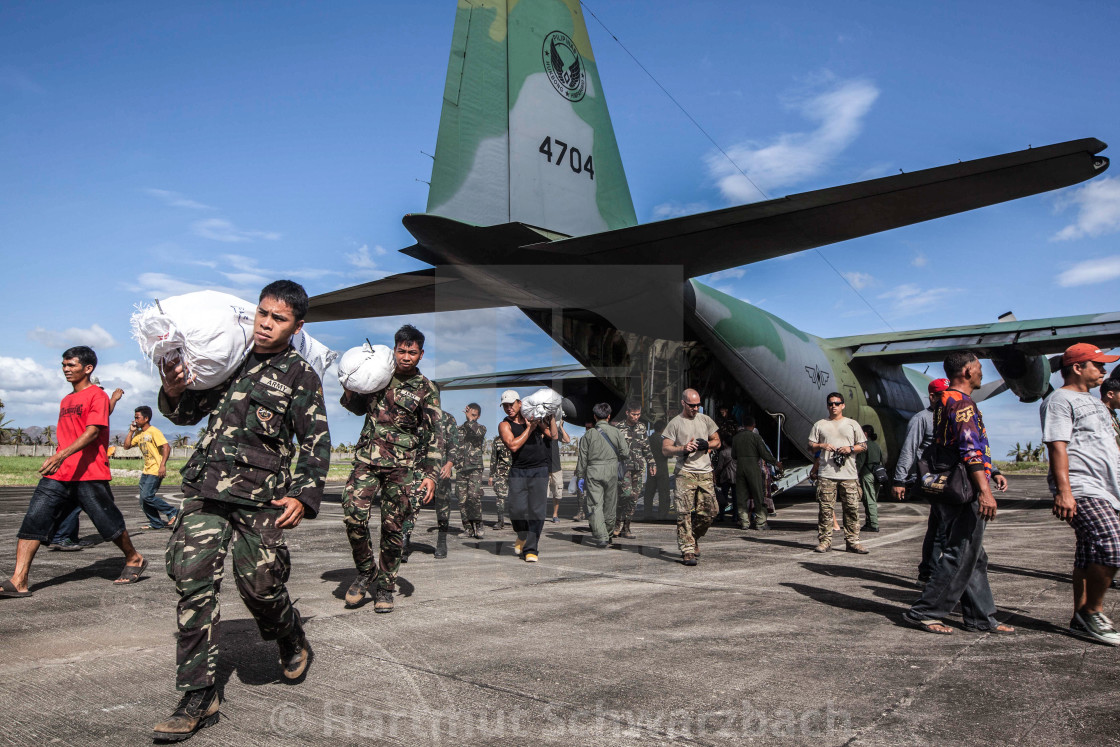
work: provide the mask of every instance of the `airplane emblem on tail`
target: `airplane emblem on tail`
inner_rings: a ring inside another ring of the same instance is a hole
[[[544,70],[556,91],[573,103],[582,100],[586,92],[587,76],[583,69],[581,58],[571,38],[561,31],[553,31],[545,36],[542,52]],[[566,56],[574,60],[569,64],[564,62]]]

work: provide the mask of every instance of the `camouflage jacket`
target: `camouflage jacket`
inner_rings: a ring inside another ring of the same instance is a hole
[[[496,480],[508,476],[509,471],[512,464],[512,454],[500,437],[495,437],[493,441],[490,465],[490,476]]]
[[[648,432],[649,428],[647,423],[641,420],[632,427],[624,417],[623,419],[612,424],[620,433],[629,450],[629,457],[626,462],[629,470],[647,470],[655,465],[654,457],[649,444]]]
[[[320,378],[292,347],[258,363],[251,356],[237,373],[216,388],[200,391],[186,390],[173,409],[161,387],[158,400],[159,410],[175,425],[193,425],[209,415],[206,431],[186,465],[181,469],[183,495],[247,505],[267,506],[271,500],[287,496],[295,497],[304,504],[307,517],[312,519],[318,513],[330,459],[330,439]],[[294,469],[290,469],[294,452],[297,456]]]
[[[443,440],[443,458],[441,466],[448,461],[452,461],[454,465],[457,464],[457,454],[460,448],[459,433],[459,429],[456,423],[454,416],[443,410],[441,421],[441,425]]]
[[[468,471],[481,470],[483,466],[483,454],[486,432],[486,427],[477,421],[472,422],[468,421],[458,426],[458,449],[455,460],[456,469],[460,471]]]
[[[403,381],[395,373],[385,389],[369,395],[353,394],[348,398],[345,391],[340,403],[349,411],[366,417],[355,453],[355,460],[377,467],[392,467],[403,466],[421,471],[422,477],[436,481],[444,461],[443,450],[443,436],[440,426],[442,417],[439,388],[418,371]]]

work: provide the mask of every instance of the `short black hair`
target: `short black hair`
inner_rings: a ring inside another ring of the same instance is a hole
[[[150,406],[142,405],[135,408],[134,412],[140,414],[149,421],[152,419],[153,412]]]
[[[845,403],[845,399],[841,393],[837,392],[830,392],[826,397],[826,402],[834,397],[840,399],[841,403]]]
[[[875,431],[873,426],[869,424],[862,425],[862,429],[866,435],[871,441],[875,441],[879,438]]]
[[[1100,392],[1102,396],[1109,393],[1120,392],[1120,378],[1109,377],[1103,381],[1100,387]]]
[[[594,406],[592,410],[594,417],[599,420],[609,419],[612,413],[612,410],[609,404],[604,402],[605,403],[599,403]]]
[[[748,414],[743,416],[743,426],[746,428],[752,428],[756,426],[756,420],[754,416]]]
[[[405,324],[398,329],[394,336],[394,347],[404,343],[416,342],[420,350],[424,349],[425,336],[420,330],[409,324]]]
[[[62,354],[62,360],[77,359],[82,366],[92,366],[96,368],[98,361],[96,353],[87,346],[76,346],[66,349]]]
[[[954,351],[945,358],[943,365],[944,371],[947,377],[951,380],[961,375],[968,364],[978,360],[977,356],[971,351]]]
[[[642,406],[640,402],[632,400],[628,402],[625,406],[624,412],[629,412],[636,411],[641,412]]]
[[[472,402],[467,405],[467,409],[472,409],[480,413],[481,413],[481,408],[479,404],[474,402]]]
[[[277,280],[264,287],[260,293],[259,302],[267,298],[272,298],[285,303],[290,307],[297,321],[301,321],[305,318],[308,308],[308,296],[302,285],[290,280]]]

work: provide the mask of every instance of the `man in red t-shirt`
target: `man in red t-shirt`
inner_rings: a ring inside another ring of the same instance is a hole
[[[90,377],[97,364],[96,353],[85,345],[67,349],[62,356],[63,375],[73,388],[73,392],[62,399],[56,433],[59,447],[54,455],[45,460],[39,471],[42,476],[32,497],[19,532],[15,571],[10,579],[0,582],[0,597],[29,597],[28,576],[31,563],[41,543],[48,542],[55,532],[60,521],[78,506],[87,513],[103,538],[114,542],[125,554],[126,564],[115,583],[121,584],[137,582],[148,563],[134,548],[128,536],[121,513],[115,504],[109,484],[111,477],[107,458],[109,414],[109,398],[101,388],[92,384]]]

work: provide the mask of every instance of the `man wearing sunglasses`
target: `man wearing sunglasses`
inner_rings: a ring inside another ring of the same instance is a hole
[[[843,508],[843,528],[848,552],[863,554],[869,553],[859,542],[859,508],[860,497],[857,466],[854,455],[867,450],[866,437],[859,423],[844,416],[845,401],[841,394],[833,391],[826,399],[828,418],[816,421],[809,435],[809,449],[820,453],[817,492],[819,506],[818,519],[818,543],[814,552],[824,553],[831,549],[833,528],[834,504],[839,493]]]
[[[702,399],[695,389],[686,389],[681,396],[682,412],[670,421],[662,435],[662,452],[665,457],[677,457],[677,472],[675,505],[677,513],[677,536],[684,566],[695,566],[699,555],[698,540],[703,537],[718,511],[712,465],[708,451],[720,447],[717,425],[713,419],[699,411]]]

